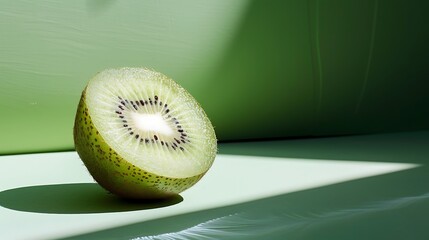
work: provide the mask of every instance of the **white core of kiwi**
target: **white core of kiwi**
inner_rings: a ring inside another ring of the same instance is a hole
[[[216,137],[212,126],[204,112],[192,96],[172,80],[159,73],[140,68],[108,69],[96,75],[88,84],[86,90],[86,102],[89,114],[95,127],[108,145],[130,163],[146,171],[162,176],[173,178],[185,178],[198,175],[207,171],[212,164],[216,150]]]
[[[172,136],[174,132],[174,131],[170,125],[166,121],[160,113],[150,114],[134,112],[131,112],[131,120],[134,124],[136,128],[138,131],[151,132],[157,132],[160,134],[158,135]]]

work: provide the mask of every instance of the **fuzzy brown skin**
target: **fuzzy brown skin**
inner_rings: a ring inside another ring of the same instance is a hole
[[[160,176],[146,171],[135,166],[124,159],[108,145],[99,133],[91,120],[85,101],[85,90],[84,90],[79,103],[76,115],[74,129],[74,141],[76,150],[82,160],[92,176],[101,186],[112,193],[125,198],[142,199],[157,199],[170,197],[179,193],[187,189],[192,186],[202,178],[205,173],[186,178],[169,178],[164,176]]]

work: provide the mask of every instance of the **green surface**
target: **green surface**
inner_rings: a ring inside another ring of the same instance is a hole
[[[157,239],[181,239],[180,236],[189,236],[185,239],[200,239],[204,237],[208,239],[295,239],[309,240],[314,239],[410,239],[423,240],[429,238],[429,232],[427,228],[429,205],[429,193],[428,188],[429,176],[428,157],[429,131],[365,136],[341,137],[300,140],[270,141],[247,143],[220,144],[220,153],[227,154],[279,157],[277,161],[283,161],[289,158],[316,159],[326,159],[342,161],[417,163],[418,167],[401,171],[299,191],[233,205],[132,224],[76,236],[67,239]],[[200,235],[185,235],[186,232]]]
[[[426,94],[429,87],[428,45],[429,29],[425,26],[429,19],[429,1],[374,0],[354,1],[331,0],[285,1],[278,0],[269,2],[245,0],[199,1],[195,0],[177,1],[49,1],[3,1],[0,11],[0,109],[3,116],[0,120],[0,154],[73,149],[72,138],[73,119],[80,94],[88,79],[101,69],[124,66],[145,66],[164,73],[177,81],[199,100],[212,120],[220,141],[274,137],[315,136],[421,129],[429,129],[429,99]]]
[[[0,239],[56,239],[69,237],[69,239],[231,239],[333,239],[399,239],[428,240],[429,182],[429,131],[403,133],[309,139],[220,144],[220,152],[212,168],[200,182],[174,199],[162,202],[124,202],[104,191],[95,184],[74,151],[66,152],[1,156],[0,181]]]
[[[219,151],[222,154],[274,157],[287,158],[312,159],[329,159],[345,161],[368,161],[391,162],[409,162],[421,164],[427,164],[429,157],[429,131],[419,131],[415,132],[409,132],[367,135],[332,137],[282,140],[275,141],[225,143],[221,144]]]
[[[150,221],[134,224],[64,239],[138,239],[164,239],[162,238],[150,238],[150,236],[170,233],[170,237],[184,230],[220,218],[217,223],[211,226],[215,231],[201,229],[199,237],[187,239],[201,239],[201,236],[209,236],[215,239],[299,239],[307,240],[315,239],[399,239],[408,239],[423,240],[429,238],[427,227],[429,206],[429,194],[426,187],[420,182],[429,180],[429,171],[427,167],[362,180],[358,180],[264,199],[241,204]]]

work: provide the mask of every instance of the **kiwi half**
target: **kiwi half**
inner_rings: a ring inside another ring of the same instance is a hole
[[[74,141],[76,150],[92,176],[102,187],[114,194],[128,198],[139,198],[148,199],[163,198],[177,194],[194,185],[210,168],[215,158],[217,150],[217,142],[213,126],[203,110],[193,97],[183,88],[163,74],[142,68],[122,68],[104,70],[91,79],[82,94],[75,119],[74,132]]]

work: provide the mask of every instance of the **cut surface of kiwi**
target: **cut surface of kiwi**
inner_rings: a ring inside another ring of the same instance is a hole
[[[195,184],[208,170],[214,161],[217,149],[217,141],[213,127],[202,108],[188,92],[172,80],[160,73],[141,68],[122,68],[104,70],[91,79],[82,94],[75,120],[74,134],[75,146],[79,155],[93,177],[102,186],[111,192],[128,198],[160,198],[179,193]]]

